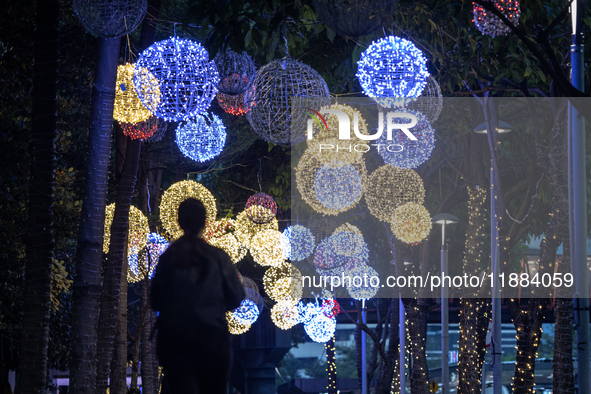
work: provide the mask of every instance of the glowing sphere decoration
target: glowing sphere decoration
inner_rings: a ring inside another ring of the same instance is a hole
[[[317,315],[322,313],[321,307],[316,300],[316,302],[312,302],[306,303],[299,301],[297,305],[299,316],[299,323],[307,324]]]
[[[366,265],[360,265],[351,270],[347,273],[351,279],[351,282],[346,284],[347,290],[350,296],[355,299],[360,300],[373,298],[379,290],[379,279],[377,271]]]
[[[419,112],[405,109],[399,113],[414,115],[417,120],[417,124],[408,130],[418,139],[412,141],[402,130],[398,129],[392,130],[392,140],[387,140],[385,133],[375,142],[384,145],[378,152],[386,164],[389,164],[401,168],[416,168],[428,160],[434,148],[435,140],[435,135],[434,131],[426,117]],[[411,118],[402,115],[393,119],[393,123],[403,124],[412,122]],[[384,124],[388,121],[384,119]]]
[[[429,74],[426,67],[426,59],[424,55],[412,42],[399,37],[389,36],[372,43],[361,55],[358,66],[357,76],[364,93],[386,108],[391,108],[404,105],[412,101],[421,94]]]
[[[204,114],[202,115],[197,115],[194,119],[178,126],[176,130],[176,142],[179,149],[185,156],[195,161],[202,163],[210,160],[219,155],[222,151],[226,141],[226,134],[225,127],[220,118],[212,114],[210,115]]]
[[[347,222],[340,226],[336,228],[332,234],[333,235],[335,235],[339,233],[353,233],[359,235],[363,240],[363,235],[358,227],[351,224]]]
[[[403,242],[410,244],[417,244],[426,238],[430,233],[432,226],[431,218],[429,213],[424,206],[414,203],[407,203],[397,208],[394,212],[393,218],[391,222],[391,228],[394,235]]]
[[[268,229],[257,233],[251,238],[249,249],[255,262],[263,266],[276,266],[280,264],[285,260],[280,245],[282,233],[276,230]]]
[[[138,123],[120,123],[123,134],[133,140],[137,139],[141,139],[145,141],[153,142],[157,138],[156,135],[161,128],[165,128],[167,126],[162,127],[161,123],[159,119],[155,117],[151,117],[146,120]],[[160,135],[158,139],[162,139],[162,135]]]
[[[302,297],[302,279],[301,272],[294,266],[286,261],[277,266],[267,269],[263,277],[263,283],[265,291],[270,298],[276,301],[289,300],[297,302]]]
[[[425,196],[425,192],[422,180],[418,174],[412,169],[403,169],[387,164],[375,170],[369,177],[365,193],[365,199],[371,214],[382,221],[391,222],[394,211],[397,207],[406,203],[411,202],[422,204]]]
[[[204,234],[204,238],[208,243],[225,251],[230,257],[233,263],[236,264],[245,257],[248,251],[246,247],[239,242],[233,231],[235,229],[233,220],[224,219],[222,220],[217,220],[209,226]]]
[[[225,95],[238,95],[245,92],[254,80],[256,73],[255,65],[251,57],[245,52],[239,54],[228,48],[224,51],[219,51],[214,60],[218,70],[220,80],[218,86],[218,90]]]
[[[119,65],[117,71],[117,78],[115,88],[115,98],[113,112],[113,118],[120,122],[133,124],[145,121],[153,115],[142,103],[136,92],[136,88],[133,80],[134,70],[135,68],[133,64],[127,63],[124,65]],[[159,102],[160,94],[157,80],[147,72],[143,73],[144,82],[143,86],[149,87],[149,92],[143,92],[148,95],[153,92],[154,97],[150,97],[152,101]]]
[[[209,224],[214,222],[217,214],[217,209],[215,199],[209,190],[201,184],[191,180],[186,180],[175,183],[167,189],[162,197],[160,205],[160,219],[163,226],[173,241],[174,240],[180,238],[184,232],[180,227],[178,223],[178,208],[181,202],[188,198],[194,198],[201,201],[204,205],[206,209],[206,229]]]
[[[76,14],[83,27],[94,36],[104,38],[113,37],[117,37],[131,33],[136,29],[144,18],[147,10],[148,0],[73,0],[73,7]]]
[[[225,112],[237,116],[241,116],[246,114],[249,110],[245,107],[244,100],[244,95],[243,93],[235,95],[228,95],[221,92],[218,92],[216,97],[219,105]]]
[[[314,341],[321,343],[329,341],[332,337],[336,329],[336,319],[327,317],[321,313],[312,318],[308,323],[304,324],[304,328],[309,337]]]
[[[281,241],[281,247],[285,258],[294,261],[301,261],[307,258],[313,253],[315,245],[315,240],[311,231],[307,228],[301,225],[295,224],[297,225],[290,226],[285,230],[283,231]]]
[[[228,326],[229,332],[234,335],[238,335],[242,334],[246,332],[250,329],[251,325],[249,324],[245,324],[238,320],[234,315],[233,311],[226,311],[226,319]]]
[[[145,122],[142,122],[136,125],[137,126],[148,123],[153,119],[155,119],[159,122],[156,131],[150,135],[145,135],[148,133],[144,133],[144,135],[142,138],[143,142],[153,143],[162,140],[162,139],[167,131],[168,127],[168,123],[156,117],[152,117]]]
[[[322,314],[323,314],[327,317],[333,319],[337,316],[341,309],[339,303],[333,298],[328,298],[323,300],[323,302],[320,309],[321,309]]]
[[[285,58],[273,61],[260,69],[257,73],[253,85],[245,92],[245,106],[248,111],[246,115],[247,119],[257,135],[266,141],[279,145],[289,145],[305,141],[305,132],[308,116],[301,106],[316,108],[330,105],[330,94],[326,83],[317,71],[306,65],[290,58]]]
[[[128,254],[133,255],[137,255],[142,248],[146,245],[150,232],[148,220],[144,214],[137,208],[133,206],[130,206],[128,223]],[[104,236],[103,249],[104,253],[108,253],[110,244],[111,230],[111,226],[113,221],[115,209],[115,203],[106,206],[104,230]]]
[[[329,239],[333,246],[333,248],[337,254],[349,257],[354,257],[363,261],[367,261],[369,257],[369,251],[367,245],[362,236],[359,235],[353,232],[338,232],[329,238]]]
[[[245,211],[249,219],[256,224],[263,224],[271,222],[275,218],[277,211],[277,205],[272,197],[264,193],[260,192],[255,194],[248,199],[245,207]]]
[[[265,230],[278,230],[278,224],[277,219],[273,218],[271,222],[263,224],[257,224],[251,221],[244,210],[236,217],[235,228],[235,235],[241,244],[250,249],[251,245],[251,241],[256,234]]]
[[[183,122],[194,118],[199,114],[207,110],[216,94],[219,80],[217,69],[214,62],[209,60],[209,54],[200,44],[190,40],[176,37],[171,37],[170,39],[157,42],[152,45],[141,54],[136,64],[133,78],[138,95],[142,102],[154,115],[167,121],[176,122]],[[154,87],[145,85],[146,75],[154,76],[159,83],[160,98],[157,102],[152,99],[154,95]]]
[[[239,307],[232,312],[235,319],[240,323],[246,325],[250,325],[254,323],[258,319],[260,312],[255,302],[248,299],[243,299]]]
[[[489,35],[493,37],[498,36],[502,36],[507,34],[512,31],[503,21],[491,12],[487,10],[481,5],[473,2],[473,21],[482,34]],[[520,15],[520,2],[517,0],[483,0],[489,2],[498,10],[515,26],[519,23]]]
[[[363,160],[344,165],[340,165],[332,163],[323,163],[307,148],[295,169],[296,185],[304,201],[316,211],[325,215],[337,215],[348,210],[356,205],[360,201],[367,178],[367,171]]]
[[[286,330],[291,328],[299,322],[299,314],[297,306],[297,302],[287,300],[283,300],[278,302],[272,307],[271,312],[271,318],[275,325],[281,329]]]
[[[138,254],[130,254],[128,258],[128,267],[127,278],[128,282],[137,282],[145,279],[146,275],[152,278],[153,276],[160,257],[169,246],[169,242],[162,236],[156,233],[150,233],[147,238],[146,246],[140,250]]]
[[[343,246],[338,243],[338,239],[332,236],[320,242],[316,249],[313,262],[318,272],[327,274],[331,273],[336,275],[349,270],[360,264],[365,264],[367,260],[367,255],[360,254],[359,256],[355,255],[346,256],[346,249],[338,249]]]
[[[437,120],[442,110],[443,102],[443,96],[439,85],[433,76],[428,76],[426,84],[420,96],[412,102],[406,105],[406,108],[413,111],[417,111],[423,114],[429,122],[433,123]]]

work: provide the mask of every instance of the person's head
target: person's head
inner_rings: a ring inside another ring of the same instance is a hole
[[[188,198],[179,204],[178,213],[178,222],[180,227],[184,230],[185,234],[197,234],[205,227],[206,215],[206,209],[202,202],[194,198]]]

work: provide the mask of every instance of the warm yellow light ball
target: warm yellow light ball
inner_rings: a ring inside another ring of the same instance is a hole
[[[150,233],[150,230],[148,220],[144,214],[137,208],[133,206],[130,206],[128,232],[128,254],[136,254],[147,244],[147,237]],[[111,228],[113,220],[115,208],[115,203],[106,206],[106,211],[104,229],[104,236],[103,249],[104,253],[108,253],[110,244],[111,232]]]
[[[238,335],[242,334],[246,332],[250,329],[251,325],[248,325],[240,323],[234,316],[233,312],[232,311],[228,311],[227,313],[226,311],[226,318],[228,325],[229,332],[234,335]]]
[[[286,330],[291,328],[298,323],[299,319],[299,313],[297,307],[297,301],[287,301],[283,300],[285,301],[280,301],[271,308],[271,318],[275,325],[281,329]]]
[[[416,244],[422,241],[428,236],[432,228],[432,224],[430,215],[426,208],[419,204],[413,203],[407,203],[397,208],[394,213],[393,220],[391,223],[391,228],[394,235],[403,242],[410,244]]]
[[[134,70],[134,65],[127,63],[127,64],[118,66],[117,75],[114,107],[113,112],[114,119],[120,122],[135,124],[147,120],[152,114],[142,103],[137,94],[133,80]],[[149,81],[149,84],[155,86],[157,90],[157,95],[158,101],[160,96],[158,80],[152,76]],[[145,75],[151,75],[148,71]]]
[[[251,241],[255,234],[262,231],[267,230],[278,230],[278,222],[276,218],[274,218],[268,223],[261,224],[257,224],[251,221],[244,210],[237,217],[235,223],[235,231],[234,233],[240,243],[250,249]]]
[[[282,233],[276,230],[264,230],[254,235],[250,243],[250,247],[249,249],[254,260],[259,264],[263,266],[275,266],[281,264],[285,259],[281,246],[281,241]]]
[[[301,273],[297,267],[287,262],[284,262],[275,267],[270,267],[265,273],[263,277],[263,283],[265,291],[270,298],[276,301],[281,301],[285,300],[294,301],[298,301],[302,296],[302,278]]]

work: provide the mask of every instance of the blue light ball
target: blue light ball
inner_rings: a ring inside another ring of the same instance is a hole
[[[217,92],[219,77],[215,63],[209,60],[209,55],[202,45],[191,40],[175,37],[157,42],[146,49],[140,56],[135,66],[133,81],[138,95],[143,104],[156,116],[170,122],[182,122],[193,118],[208,109]],[[150,82],[155,79],[159,82],[155,85]]]
[[[256,322],[260,313],[256,303],[249,299],[245,299],[241,302],[240,306],[233,311],[233,315],[238,322],[245,325],[250,325]]]
[[[319,168],[314,179],[314,189],[317,200],[325,207],[337,211],[344,211],[355,205],[359,200],[363,192],[363,184],[362,179],[358,171],[350,164],[339,166],[334,166],[329,164],[325,164]]]
[[[197,115],[194,120],[178,126],[176,132],[176,143],[183,155],[201,163],[211,160],[222,152],[226,139],[225,127],[220,118],[212,114],[210,118],[205,115]]]
[[[311,231],[307,228],[301,225],[295,224],[297,225],[290,226],[285,230],[283,231],[281,239],[281,247],[285,258],[294,261],[302,261],[311,255],[314,250],[315,244],[315,240]]]
[[[345,274],[351,278],[351,282],[347,284],[347,291],[351,297],[357,300],[369,299],[374,297],[378,291],[380,286],[378,281],[376,287],[371,284],[371,277],[379,277],[376,270],[366,265],[359,265]],[[376,284],[376,280],[374,278],[373,284]],[[356,281],[355,278],[359,278]]]
[[[412,42],[399,37],[389,36],[372,43],[361,55],[358,65],[357,75],[363,91],[366,95],[375,99],[380,105],[389,108],[405,105],[420,95],[427,81],[429,74],[426,67],[426,59],[423,53]]]
[[[304,328],[306,332],[311,339],[316,342],[323,343],[329,341],[333,336],[335,332],[336,328],[336,319],[327,317],[322,312],[313,317],[308,323],[304,324]]]

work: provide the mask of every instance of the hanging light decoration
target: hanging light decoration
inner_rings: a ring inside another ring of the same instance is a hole
[[[424,206],[414,203],[407,203],[400,206],[395,210],[391,224],[391,228],[394,235],[403,242],[410,244],[417,244],[426,238],[430,233],[432,226],[431,218],[429,213]]]
[[[129,34],[135,30],[143,19],[147,10],[148,0],[112,0],[108,1],[98,0],[73,0],[72,5],[77,16],[83,27],[94,36],[104,38],[117,37]]]
[[[251,325],[242,323],[237,319],[236,318],[233,312],[234,311],[227,311],[226,314],[226,319],[228,326],[229,332],[234,335],[238,335],[242,334],[246,332],[250,329]]]
[[[230,95],[220,92],[218,92],[216,97],[219,105],[226,113],[237,116],[241,116],[246,114],[249,110],[245,107],[244,100],[244,93],[239,94],[235,95]]]
[[[284,259],[280,244],[282,233],[276,230],[267,229],[269,230],[264,230],[255,234],[251,240],[249,249],[255,262],[263,266],[275,266],[281,264],[284,260]]]
[[[321,343],[329,341],[332,337],[336,329],[336,319],[327,317],[321,313],[314,316],[309,322],[304,325],[304,329],[308,335],[313,341]]]
[[[367,256],[348,256],[338,250],[339,245],[334,238],[330,237],[323,240],[317,247],[314,256],[314,264],[318,273],[330,275],[338,275],[349,270],[358,265],[366,263]]]
[[[127,63],[124,65],[119,65],[117,71],[117,78],[115,88],[115,98],[113,112],[113,118],[122,123],[128,123],[133,124],[145,121],[152,116],[151,112],[142,103],[136,92],[136,88],[133,81],[134,69],[134,64]],[[160,96],[159,85],[158,80],[146,70],[144,70],[143,77],[143,82],[144,90],[150,90],[145,94],[153,94],[152,101],[158,101]]]
[[[330,105],[329,89],[323,78],[311,67],[290,58],[286,58],[273,61],[260,69],[257,74],[253,84],[245,93],[245,105],[248,111],[246,115],[247,119],[257,135],[266,141],[279,145],[288,145],[304,141],[307,117],[303,107],[319,108]]]
[[[149,119],[145,122],[150,122],[150,119],[157,119],[158,121],[158,125],[156,130],[153,134],[142,137],[143,142],[153,143],[156,142],[160,141],[164,136],[168,128],[168,123],[159,118],[153,117]],[[141,125],[146,123],[142,122],[136,125],[137,126]]]
[[[301,225],[297,224],[290,227],[283,231],[281,241],[281,250],[282,248],[284,258],[294,261],[301,261],[307,258],[313,253],[315,245],[315,240],[311,230]]]
[[[344,231],[334,233],[329,239],[333,248],[337,254],[349,257],[354,257],[363,261],[367,261],[369,257],[369,251],[367,245],[362,236],[359,235],[353,232]]]
[[[244,299],[239,306],[233,311],[233,315],[236,320],[241,324],[249,326],[256,322],[259,316],[260,312],[255,302],[249,299]]]
[[[473,2],[473,21],[482,34],[489,35],[493,37],[507,35],[511,30],[502,20],[491,12],[487,10],[481,5]],[[489,2],[498,10],[515,26],[519,23],[520,15],[520,2],[517,0],[483,0]]]
[[[375,296],[379,289],[379,280],[378,273],[372,268],[366,265],[359,265],[347,273],[351,279],[350,283],[346,283],[347,291],[351,297],[357,300],[369,299]],[[377,278],[378,280],[372,280],[372,278]]]
[[[339,233],[353,233],[359,235],[363,240],[363,235],[358,227],[351,224],[347,222],[340,226],[336,228],[332,234],[333,235],[335,235]]]
[[[356,122],[358,126],[358,132],[363,135],[368,135],[368,128],[366,122],[359,111],[347,105],[339,104],[333,104],[327,109],[343,111],[348,117],[350,122],[350,134],[352,139],[348,140],[341,140],[338,138],[339,128],[339,123],[337,115],[328,113],[323,115],[326,121],[327,128],[320,126],[317,122],[312,123],[313,127],[313,139],[307,141],[307,145],[311,153],[322,163],[334,163],[340,165],[353,163],[361,160],[364,152],[349,148],[357,143],[362,141],[355,135],[354,129]],[[328,149],[329,145],[333,148]]]
[[[175,122],[182,122],[194,118],[208,109],[216,93],[219,80],[217,69],[214,62],[209,60],[209,54],[200,44],[187,39],[172,37],[170,39],[157,42],[152,45],[143,52],[136,64],[134,74],[134,81],[138,95],[144,105],[155,115],[168,121]],[[160,100],[153,101],[153,88],[145,84],[146,74],[155,77],[159,82]]]
[[[295,169],[297,187],[304,201],[316,211],[325,215],[337,215],[355,206],[359,201],[363,193],[363,188],[367,179],[367,171],[363,160],[341,166],[332,164],[321,163],[308,147],[301,157]]]
[[[264,193],[260,192],[255,194],[248,199],[245,208],[246,214],[250,220],[256,224],[263,224],[271,222],[275,218],[277,211],[277,205],[272,197]]]
[[[299,314],[297,306],[297,301],[283,300],[278,302],[272,307],[271,312],[271,318],[275,325],[281,329],[286,330],[290,329],[299,322]]]
[[[314,237],[317,244],[326,238],[333,234],[337,227],[339,227],[342,221],[335,217],[326,216],[318,218],[310,223],[309,228]]]
[[[390,222],[394,211],[397,207],[408,202],[413,202],[418,204],[422,204],[425,196],[425,192],[422,180],[418,174],[412,169],[403,169],[387,164],[375,170],[369,177],[365,193],[365,199],[371,214],[380,220]]]
[[[234,221],[230,219],[216,220],[212,225],[208,226],[207,232],[204,234],[204,238],[208,243],[225,251],[230,257],[233,263],[236,264],[246,256],[248,249],[238,241],[233,231],[235,230]]]
[[[339,303],[333,298],[327,298],[325,299],[324,299],[320,309],[322,314],[323,314],[327,317],[333,319],[335,319],[341,309]]]
[[[302,279],[301,272],[293,265],[287,262],[283,262],[278,265],[267,269],[263,277],[263,283],[265,291],[270,298],[276,301],[289,300],[296,302],[302,297]]]
[[[144,280],[147,274],[151,279],[155,272],[156,267],[159,261],[159,258],[169,246],[169,242],[162,236],[156,233],[150,233],[147,237],[147,242],[145,247],[140,250],[138,254],[130,254],[128,258],[128,265],[127,280],[132,283]]]
[[[178,126],[176,130],[176,142],[179,149],[185,156],[195,161],[202,163],[210,160],[219,155],[222,151],[226,141],[226,134],[225,127],[220,118],[212,114],[210,115],[205,114],[199,115],[183,124]]]
[[[161,128],[159,119],[155,117],[151,117],[146,120],[138,123],[120,123],[123,134],[133,140],[137,139],[141,139],[145,141],[149,139],[152,140],[155,135]]]
[[[130,206],[128,224],[128,254],[133,255],[138,253],[146,244],[148,236],[150,232],[148,220],[144,214],[140,210],[133,206]],[[115,209],[115,205],[114,203],[107,206],[105,214],[104,234],[103,249],[104,253],[108,253],[110,244],[111,230]]]
[[[372,43],[361,55],[358,66],[357,76],[361,85],[363,92],[384,107],[391,108],[405,105],[420,95],[423,90],[429,75],[426,66],[426,59],[422,52],[412,42],[399,37],[389,36]]]
[[[438,118],[442,110],[443,102],[443,96],[439,85],[433,76],[428,76],[426,84],[421,94],[417,99],[406,105],[406,108],[410,110],[422,113],[427,119],[431,123],[435,122]]]
[[[219,73],[220,80],[218,86],[219,91],[226,95],[238,95],[244,93],[253,82],[256,74],[256,69],[252,58],[245,52],[239,54],[228,48],[226,50],[218,52],[214,59],[216,65]]]
[[[266,230],[278,230],[278,224],[277,219],[274,218],[271,222],[263,224],[257,224],[251,221],[244,210],[236,217],[235,228],[235,235],[241,244],[250,249],[251,247],[251,241],[254,236],[259,232]]]
[[[407,129],[418,139],[412,141],[401,129],[396,129],[392,131],[392,140],[387,140],[385,134],[376,143],[385,145],[378,152],[386,164],[389,164],[401,168],[416,168],[428,160],[434,147],[435,139],[435,135],[434,131],[426,117],[419,112],[406,109],[400,112],[402,115],[393,118],[393,123],[403,124],[409,123],[412,119],[403,115],[406,114],[414,115],[417,120],[417,124],[411,128]]]
[[[170,186],[165,192],[161,200],[160,207],[160,219],[163,226],[173,241],[174,240],[180,238],[184,232],[180,227],[178,223],[178,208],[181,202],[188,198],[194,198],[202,202],[206,209],[206,229],[209,224],[214,222],[217,214],[217,209],[215,199],[209,190],[202,185],[192,180],[184,180],[176,183]]]
[[[315,316],[322,313],[322,309],[318,302],[310,302],[306,303],[299,301],[297,305],[298,312],[299,316],[299,323],[306,324],[310,322]]]

